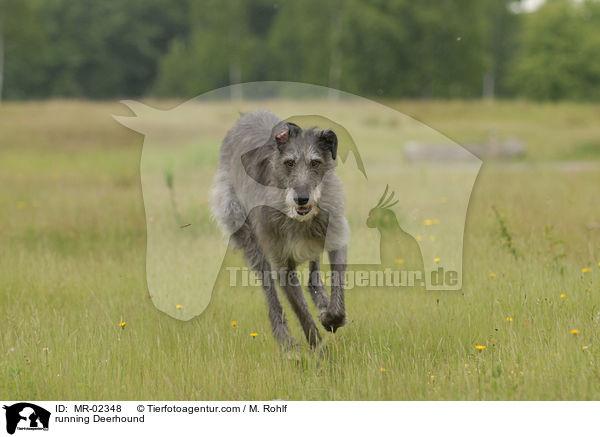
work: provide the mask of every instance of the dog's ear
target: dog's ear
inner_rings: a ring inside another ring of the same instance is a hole
[[[329,129],[325,129],[317,132],[317,143],[321,148],[330,152],[331,152],[332,157],[335,161],[337,154],[338,142],[337,135],[333,131]]]
[[[301,133],[301,128],[297,125],[293,123],[289,122],[282,121],[275,126],[272,131],[272,135],[278,147],[279,147],[285,144],[292,138],[296,136]]]

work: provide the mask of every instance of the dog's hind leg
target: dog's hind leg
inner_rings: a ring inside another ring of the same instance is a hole
[[[320,269],[320,261],[317,256],[317,259],[309,262],[309,274],[308,287],[311,297],[317,308],[321,312],[326,311],[329,305],[329,298],[326,292],[322,279]]]
[[[263,288],[267,302],[269,318],[273,332],[275,337],[282,347],[286,348],[295,346],[296,342],[290,334],[283,308],[278,298],[275,284],[272,275],[271,267],[255,240],[254,235],[249,225],[246,222],[232,237],[236,245],[243,250],[245,256],[251,267],[259,276],[262,280]]]
[[[314,322],[303,293],[295,267],[290,265],[289,269],[281,269],[279,273],[280,279],[280,283],[293,309],[299,320],[308,342],[313,350],[321,339],[320,335]]]

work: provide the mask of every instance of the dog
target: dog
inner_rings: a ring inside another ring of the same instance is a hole
[[[285,347],[297,345],[289,331],[284,311],[278,298],[276,286],[277,279],[299,320],[308,343],[314,349],[322,339],[311,315],[299,281],[296,269],[302,263],[309,262],[308,290],[320,314],[319,319],[325,329],[334,333],[346,322],[343,281],[345,273],[350,232],[344,213],[344,196],[343,185],[335,173],[338,142],[336,134],[332,130],[312,128],[304,130],[294,123],[283,121],[268,111],[260,110],[243,115],[225,137],[221,145],[219,166],[215,176],[211,196],[212,214],[236,248],[241,250],[250,266],[260,276],[268,305],[269,318],[275,338]],[[325,249],[328,253],[331,269],[331,297],[325,290],[320,271],[320,256]]]

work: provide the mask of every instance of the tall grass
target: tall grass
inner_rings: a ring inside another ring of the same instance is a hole
[[[139,179],[140,137],[111,121],[109,114],[126,111],[114,103],[50,102],[3,105],[0,109],[0,371],[0,399],[290,399],[345,400],[360,399],[447,400],[600,399],[600,286],[600,217],[598,207],[599,170],[590,167],[567,171],[541,166],[517,167],[485,162],[471,199],[464,246],[464,286],[460,292],[422,292],[358,289],[347,292],[348,325],[333,335],[323,332],[326,353],[315,354],[303,347],[299,361],[280,353],[271,334],[262,294],[259,288],[220,289],[202,315],[188,322],[177,321],[153,308],[145,284],[145,221]],[[476,103],[399,103],[393,105],[463,139],[472,135],[471,124],[482,134],[487,126],[502,126],[503,132],[526,135],[532,140],[530,161],[547,160],[565,155],[585,136],[599,138],[598,128],[590,124],[589,106],[504,103],[492,106]],[[492,205],[502,212],[519,258],[507,251]],[[289,317],[295,338],[303,339],[294,317]],[[470,114],[470,118],[452,116],[457,106]]]

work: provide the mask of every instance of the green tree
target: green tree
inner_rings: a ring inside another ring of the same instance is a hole
[[[488,61],[486,70],[483,80],[483,96],[491,98],[497,94],[505,96],[510,93],[510,87],[507,81],[510,63],[514,57],[517,46],[517,36],[522,22],[520,15],[511,12],[510,7],[514,0],[495,0],[483,2],[486,18],[485,25],[486,25]]]
[[[264,48],[267,33],[276,10],[271,2],[263,0],[228,0],[222,1],[210,0],[195,4],[190,13],[192,28],[189,38],[178,38],[171,43],[168,53],[160,63],[160,72],[154,91],[158,95],[191,96],[233,83],[264,78],[268,69],[274,67]]]
[[[166,50],[171,39],[187,32],[187,12],[189,0],[104,0],[100,2],[93,0],[0,0],[0,10],[4,18],[5,62],[5,89],[7,98],[36,98],[57,96],[103,98],[118,96],[137,96],[146,94],[155,79],[159,59]]]
[[[267,50],[269,54],[269,63],[272,67],[267,70],[267,79],[306,82],[336,88],[340,88],[344,70],[344,65],[346,56],[343,38],[348,31],[347,13],[349,6],[338,0],[326,2],[318,0],[308,0],[301,2],[282,2],[268,34]]]
[[[47,0],[44,10],[45,24],[48,40],[52,41],[52,54],[47,73],[53,79],[49,86],[52,95],[83,96],[97,98],[113,96],[144,95],[156,77],[158,60],[166,50],[170,39],[186,31],[186,9],[188,0],[129,0],[125,2],[118,0]]]
[[[44,61],[43,53],[45,45],[43,33],[40,29],[39,12],[39,2],[32,0],[0,0],[0,102],[4,96],[9,99],[14,98],[23,98],[28,97],[31,91],[41,89],[44,79],[42,68]]]
[[[565,0],[555,0],[545,4],[542,8],[526,17],[518,54],[514,60],[511,82],[516,94],[539,100],[579,99],[586,100],[600,98],[600,90],[598,86],[600,82],[600,32],[600,5],[593,0],[580,4]]]
[[[371,95],[375,94],[392,97],[467,97],[480,95],[482,77],[487,63],[485,13],[482,2],[471,0],[411,2],[407,0],[378,0],[365,3],[356,1],[350,11],[348,30],[345,39],[347,47],[344,51],[353,54],[346,69],[347,74],[344,83],[351,91]]]

